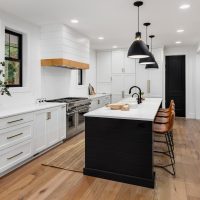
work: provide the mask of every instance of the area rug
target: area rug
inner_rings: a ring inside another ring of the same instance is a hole
[[[49,158],[42,163],[42,165],[58,168],[62,169],[77,172],[81,172],[82,174],[83,170],[85,161],[85,142],[84,138],[75,143],[71,143],[67,141],[65,146],[61,150],[56,152]]]

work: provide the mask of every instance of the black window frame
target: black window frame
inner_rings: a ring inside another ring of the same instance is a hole
[[[18,37],[18,54],[19,58],[17,59],[9,57],[6,57],[5,55],[5,61],[12,61],[19,62],[19,69],[20,67],[19,72],[19,76],[20,74],[19,80],[19,84],[11,85],[6,85],[9,87],[23,87],[23,54],[22,56],[23,52],[23,35],[19,33],[12,31],[8,29],[5,29],[5,34],[13,35]],[[6,46],[6,44],[3,45]]]
[[[78,69],[78,85],[83,85],[83,70],[82,69]]]

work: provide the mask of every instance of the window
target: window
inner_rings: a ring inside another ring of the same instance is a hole
[[[7,82],[7,86],[12,87],[22,87],[22,35],[18,33],[9,30],[5,30],[5,81]]]
[[[83,85],[83,70],[82,69],[78,69],[78,85]]]

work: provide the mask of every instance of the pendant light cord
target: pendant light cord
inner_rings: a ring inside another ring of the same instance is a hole
[[[146,45],[148,45],[147,38],[147,25],[146,28]]]
[[[139,5],[138,7],[138,33],[139,31]]]
[[[152,37],[151,39],[151,53],[152,51]]]

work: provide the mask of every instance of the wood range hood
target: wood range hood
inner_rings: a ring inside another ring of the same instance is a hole
[[[44,67],[59,67],[73,69],[89,69],[89,64],[75,61],[67,59],[61,58],[54,58],[52,59],[41,59],[41,66]]]

